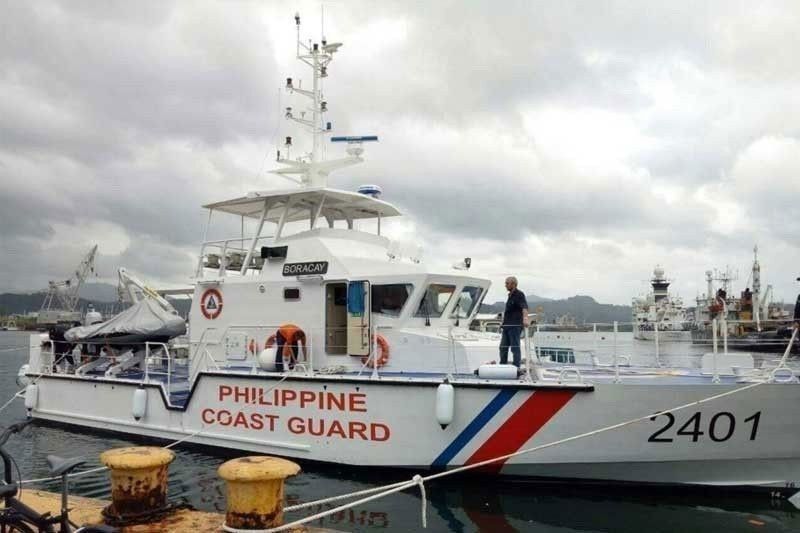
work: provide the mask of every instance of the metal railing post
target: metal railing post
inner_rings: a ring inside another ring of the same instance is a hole
[[[718,348],[717,343],[717,328],[718,330],[717,318],[714,318],[712,322],[713,346],[713,353],[712,357],[713,365],[712,383],[718,383],[720,382],[718,374],[717,357]]]
[[[615,383],[619,383],[619,372],[617,343],[618,325],[618,321],[613,321],[613,358],[615,373]]]
[[[655,353],[656,363],[658,367],[661,367],[660,356],[659,333],[659,327],[657,321],[654,325],[654,331]]]
[[[455,340],[453,334],[454,327],[451,323],[448,327],[448,342],[452,365],[452,375],[455,375],[457,372],[456,353],[455,344]]]
[[[374,331],[372,338],[372,352],[371,357],[373,365],[372,374],[372,379],[376,379],[379,377],[378,368],[378,345],[377,341],[378,327],[376,324],[373,331]]]
[[[723,352],[726,356],[728,352],[728,334],[727,319],[723,315],[721,323],[723,342]]]
[[[165,351],[165,356],[167,359],[167,384],[168,392],[171,396],[171,388],[172,362],[169,351],[168,347],[164,343],[163,347]]]
[[[144,375],[144,382],[149,384],[149,369],[150,347],[150,341],[145,342],[145,348],[146,352],[145,355],[144,368],[145,366]]]
[[[717,318],[713,318],[711,323],[712,329],[712,341],[713,353],[717,354],[718,348],[718,331]]]

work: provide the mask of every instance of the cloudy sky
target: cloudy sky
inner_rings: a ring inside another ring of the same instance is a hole
[[[656,262],[664,266],[676,292],[688,300],[704,289],[703,271],[728,265],[739,272],[738,289],[747,284],[753,244],[759,245],[763,280],[773,284],[778,296],[793,301],[800,262],[800,76],[795,53],[800,47],[800,5],[795,2],[533,2],[456,2],[324,2],[326,38],[345,42],[331,67],[324,91],[333,124],[339,134],[378,134],[381,142],[367,147],[367,164],[332,175],[331,186],[349,189],[366,182],[381,184],[386,198],[411,216],[388,226],[397,240],[422,239],[427,262],[440,269],[467,255],[473,258],[473,272],[494,279],[490,300],[502,298],[502,277],[516,273],[525,292],[556,298],[588,293],[603,302],[625,303],[642,292]],[[156,284],[189,283],[205,219],[202,204],[286,183],[269,173],[279,137],[295,133],[282,119],[282,109],[294,102],[280,88],[285,78],[311,79],[294,58],[294,12],[303,14],[303,35],[316,38],[320,30],[320,2],[131,2],[38,0],[5,2],[0,26],[0,291],[38,289],[49,279],[64,277],[93,243],[100,244],[99,279],[114,280],[116,267],[124,265]]]

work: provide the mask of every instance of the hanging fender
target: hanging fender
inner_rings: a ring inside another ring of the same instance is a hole
[[[377,359],[377,367],[383,367],[388,363],[390,356],[390,349],[388,341],[382,335],[378,334],[376,338],[373,334],[373,342],[377,341],[379,352]],[[364,364],[368,367],[372,368],[376,366],[376,359],[373,357],[366,356],[362,358],[362,364]]]

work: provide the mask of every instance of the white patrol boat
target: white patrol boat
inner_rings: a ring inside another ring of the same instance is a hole
[[[198,444],[340,464],[421,469],[446,469],[501,457],[484,470],[505,475],[584,481],[760,486],[793,491],[800,474],[800,386],[792,374],[746,374],[715,364],[704,371],[621,371],[618,366],[585,377],[578,368],[541,367],[527,344],[526,371],[519,377],[515,366],[482,364],[497,357],[497,336],[467,329],[491,283],[465,274],[469,261],[452,271],[430,272],[416,250],[407,250],[382,234],[381,221],[401,214],[395,206],[379,198],[376,186],[355,193],[327,187],[328,172],[362,161],[363,143],[375,137],[333,138],[347,144],[347,158],[323,160],[320,142],[331,126],[319,127],[326,107],[318,86],[339,46],[325,41],[306,46],[298,40],[298,57],[313,70],[313,87],[306,91],[287,79],[287,88],[310,99],[308,118],[286,110],[286,116],[310,129],[313,149],[301,159],[277,158],[287,167],[276,172],[299,179],[294,189],[255,192],[205,206],[210,213],[254,220],[255,231],[247,237],[202,243],[190,319],[188,358],[178,358],[164,339],[123,346],[94,337],[102,346],[102,365],[96,359],[63,371],[52,342],[32,336],[25,402],[32,418],[167,440],[188,439]],[[675,412],[663,412],[690,402],[699,403]],[[509,455],[548,444],[528,454]]]

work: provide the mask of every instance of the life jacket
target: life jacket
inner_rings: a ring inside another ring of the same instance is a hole
[[[299,343],[302,342],[304,349],[306,342],[306,336],[302,329],[295,325],[288,323],[280,326],[277,333],[284,341],[282,351],[282,355],[289,357],[294,356],[293,349],[295,346],[299,351]]]

